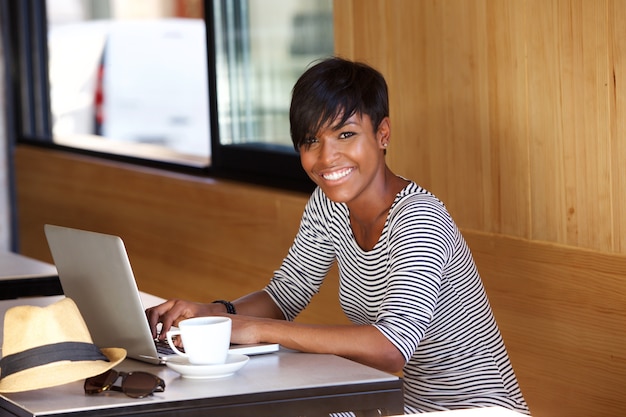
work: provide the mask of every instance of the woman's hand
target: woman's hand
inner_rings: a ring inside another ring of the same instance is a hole
[[[200,303],[177,299],[171,299],[159,305],[146,309],[146,314],[152,333],[153,338],[164,339],[167,331],[173,326],[177,326],[180,321],[193,317],[204,316],[226,315],[226,309],[224,305],[219,303]],[[285,319],[280,310],[265,291],[257,291],[233,301],[236,307],[237,315]],[[254,337],[248,332],[245,337],[247,339]],[[162,326],[159,332],[157,327],[160,322]]]
[[[146,309],[146,314],[152,333],[153,338],[163,340],[168,330],[173,326],[177,326],[179,322],[185,319],[201,316],[220,315],[224,315],[224,306],[220,304],[216,304],[212,303],[208,304],[192,302],[178,299],[171,299],[159,305]],[[157,330],[157,326],[160,322],[162,325],[160,332]]]

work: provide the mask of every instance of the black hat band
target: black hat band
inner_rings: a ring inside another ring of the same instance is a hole
[[[8,376],[14,373],[39,366],[61,361],[91,361],[100,360],[109,362],[109,359],[102,353],[98,347],[93,344],[81,342],[63,342],[36,347],[3,357],[0,361],[0,379]]]

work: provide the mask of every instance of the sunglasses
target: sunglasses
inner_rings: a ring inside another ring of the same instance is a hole
[[[112,369],[104,373],[93,377],[85,379],[84,388],[86,394],[97,394],[109,390],[122,392],[126,395],[133,398],[142,398],[151,395],[155,392],[163,392],[165,389],[165,382],[160,378],[155,375],[145,372],[140,371],[136,372],[119,372]],[[121,377],[121,386],[113,385]]]

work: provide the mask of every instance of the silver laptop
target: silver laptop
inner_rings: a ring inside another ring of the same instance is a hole
[[[87,325],[95,344],[100,347],[121,347],[126,349],[128,357],[156,364],[164,363],[170,357],[177,356],[172,352],[163,352],[152,337],[140,295],[122,239],[116,236],[52,225],[45,225],[44,230],[65,296],[72,298],[77,305]],[[231,353],[251,355],[275,352],[280,345],[263,343],[251,345],[231,345]]]

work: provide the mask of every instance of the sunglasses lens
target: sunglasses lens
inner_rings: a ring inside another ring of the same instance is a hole
[[[154,375],[144,372],[133,372],[126,375],[122,384],[122,389],[125,394],[133,398],[141,398],[152,394],[161,384],[161,380]]]
[[[92,377],[86,379],[84,385],[85,393],[90,394],[96,394],[101,392],[107,389],[117,380],[118,374],[115,370],[110,370],[102,374]]]

